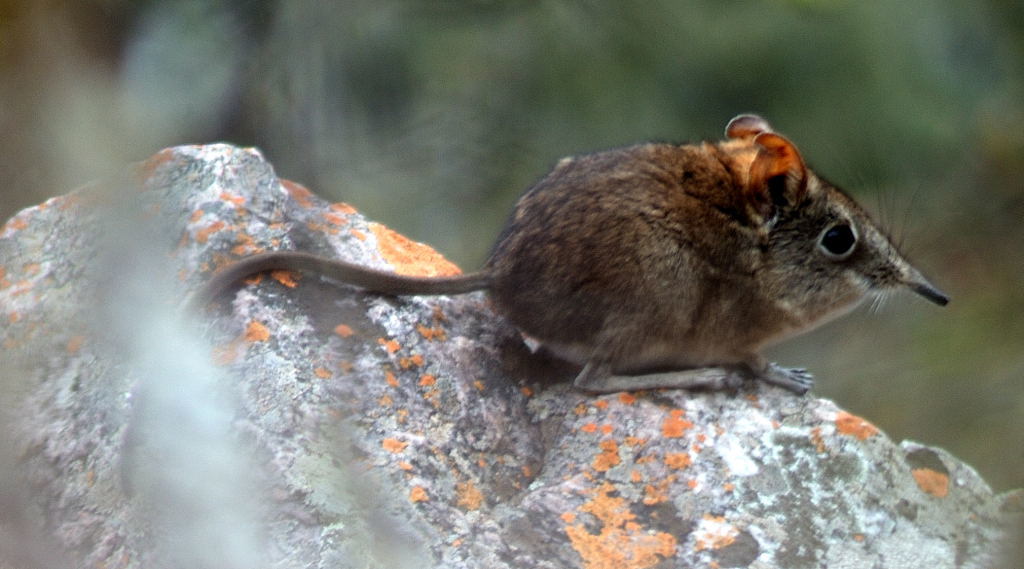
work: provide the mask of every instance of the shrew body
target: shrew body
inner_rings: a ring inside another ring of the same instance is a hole
[[[195,298],[202,305],[245,276],[271,269],[291,269],[314,273],[377,292],[394,295],[453,294],[487,289],[497,310],[528,336],[562,358],[584,366],[574,384],[590,391],[729,385],[745,374],[800,392],[810,387],[810,378],[800,370],[787,370],[767,363],[759,353],[764,347],[805,331],[849,310],[869,295],[904,286],[943,306],[949,300],[919,273],[850,197],[805,167],[797,148],[759,117],[744,114],[728,123],[726,141],[691,145],[645,144],[564,159],[520,199],[482,271],[455,277],[427,278],[406,277],[297,252],[271,252],[240,260],[217,275]]]

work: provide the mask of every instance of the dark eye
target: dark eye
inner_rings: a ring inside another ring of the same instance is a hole
[[[828,228],[821,234],[819,245],[823,251],[830,257],[839,259],[844,258],[852,253],[857,241],[857,236],[854,230],[849,224],[841,223]]]

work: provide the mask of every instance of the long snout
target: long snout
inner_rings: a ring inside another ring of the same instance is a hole
[[[909,274],[905,277],[904,284],[913,291],[932,302],[940,306],[948,305],[949,299],[947,295],[932,284],[918,271],[911,267],[908,271]]]

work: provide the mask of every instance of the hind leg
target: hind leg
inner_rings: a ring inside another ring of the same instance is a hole
[[[735,389],[743,383],[744,375],[737,369],[719,367],[690,369],[677,371],[652,373],[639,375],[619,375],[613,374],[608,364],[591,361],[581,371],[574,380],[574,386],[582,390],[597,393],[606,393],[664,388],[673,389],[699,389],[718,390]]]
[[[745,379],[756,379],[788,390],[799,395],[806,393],[813,384],[813,376],[803,369],[791,368],[784,368],[775,364],[761,360],[754,362],[758,367],[750,366],[750,371],[732,367],[708,367],[635,375],[621,375],[612,373],[611,367],[606,363],[591,361],[580,371],[574,381],[574,386],[582,390],[597,393],[606,393],[664,388],[671,389],[694,389],[719,390],[737,389]]]

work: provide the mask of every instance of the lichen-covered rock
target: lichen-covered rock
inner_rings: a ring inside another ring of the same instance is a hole
[[[0,472],[12,481],[1,490],[0,559],[28,566],[207,567],[670,568],[981,568],[994,566],[998,542],[1015,510],[1009,497],[995,495],[973,470],[942,450],[911,443],[895,444],[868,422],[825,401],[755,384],[735,393],[652,391],[593,396],[569,388],[572,368],[528,354],[515,332],[490,311],[485,296],[397,298],[373,295],[309,275],[273,273],[243,287],[187,319],[179,313],[183,296],[233,259],[267,249],[301,249],[409,274],[447,274],[458,270],[434,252],[362,217],[346,204],[327,204],[297,184],[278,179],[258,151],[221,145],[167,149],[125,175],[47,202],[11,218],[0,234],[0,330],[11,442],[0,450]]]

